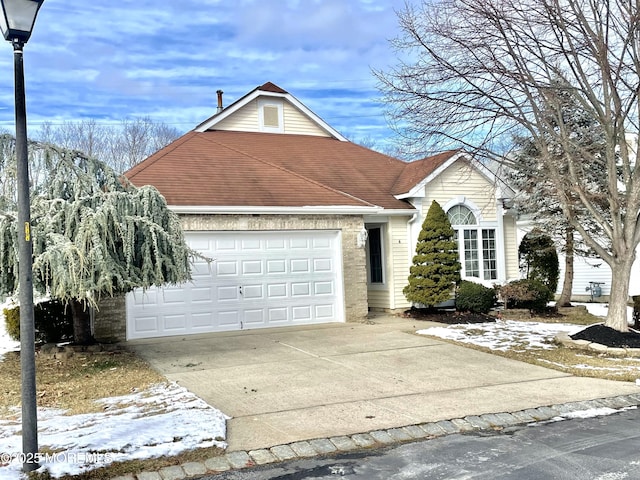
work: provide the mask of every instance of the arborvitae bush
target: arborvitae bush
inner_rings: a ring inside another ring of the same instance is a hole
[[[432,307],[450,299],[455,286],[460,280],[460,264],[458,260],[458,247],[454,237],[454,232],[446,214],[437,202],[433,201],[424,221],[418,239],[416,250],[408,279],[408,284],[403,290],[405,297],[411,302]]]
[[[61,302],[51,300],[39,303],[34,306],[35,338],[37,342],[54,343],[66,340],[71,340],[73,337],[73,322],[70,308],[66,308]],[[3,310],[7,332],[12,339],[20,341],[20,306],[12,308],[7,308]]]
[[[5,320],[5,326],[7,333],[9,337],[19,342],[20,336],[20,328],[19,307],[15,307],[13,308],[7,308],[3,309],[3,313]]]
[[[525,235],[518,249],[520,263],[520,267],[526,275],[526,279],[539,281],[547,287],[552,293],[556,291],[558,283],[560,270],[558,257],[554,242],[550,237],[538,229],[535,229]]]
[[[527,309],[535,312],[539,312],[543,311],[554,296],[553,292],[543,284],[536,280],[523,279],[508,283],[500,288],[500,294],[504,302],[505,308],[512,308]]]
[[[461,281],[456,294],[456,310],[477,313],[488,313],[494,305],[496,301],[496,293],[495,289],[486,287],[480,284],[470,281]]]

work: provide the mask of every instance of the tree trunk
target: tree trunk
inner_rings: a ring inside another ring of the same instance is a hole
[[[562,291],[557,303],[558,306],[565,307],[571,306],[571,300],[574,272],[574,231],[572,227],[568,227],[565,231],[565,270]]]
[[[608,313],[606,318],[605,325],[621,332],[627,332],[629,328],[627,312],[629,293],[630,275],[635,255],[630,255],[623,261],[618,262],[612,266],[612,280]]]
[[[73,320],[74,343],[80,345],[88,345],[94,343],[94,339],[91,332],[90,315],[89,308],[81,302],[74,300],[70,304]]]

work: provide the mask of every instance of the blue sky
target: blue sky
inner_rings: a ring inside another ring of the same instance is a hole
[[[45,121],[56,123],[92,118],[101,123],[118,123],[123,119],[146,117],[172,125],[184,133],[216,112],[216,90],[223,89],[225,107],[257,86],[270,81],[285,89],[344,135],[353,140],[372,139],[379,145],[394,135],[388,127],[371,68],[385,68],[395,63],[395,54],[387,41],[399,34],[396,12],[404,7],[404,0],[122,0],[45,0],[37,19],[33,34],[25,48],[25,67],[29,129],[30,133]],[[0,128],[14,131],[13,70],[12,47],[7,41],[0,49]]]

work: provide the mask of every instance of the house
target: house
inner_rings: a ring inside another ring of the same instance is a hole
[[[399,311],[410,307],[403,294],[421,225],[432,200],[437,200],[448,214],[457,233],[463,276],[497,284],[518,276],[515,217],[503,205],[510,192],[462,151],[450,151],[407,164],[349,141],[285,90],[267,82],[223,109],[222,92],[218,92],[218,112],[198,126],[126,173],[133,185],[153,184],[165,197],[170,207],[180,215],[188,244],[214,261],[210,264],[203,260],[194,261],[192,283],[131,293],[126,300],[126,326],[112,322],[99,334],[127,339],[330,322],[363,321],[371,310]]]

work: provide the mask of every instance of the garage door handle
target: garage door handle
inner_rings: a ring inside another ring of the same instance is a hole
[[[239,286],[239,294],[242,295],[243,295],[242,288],[242,286]]]

